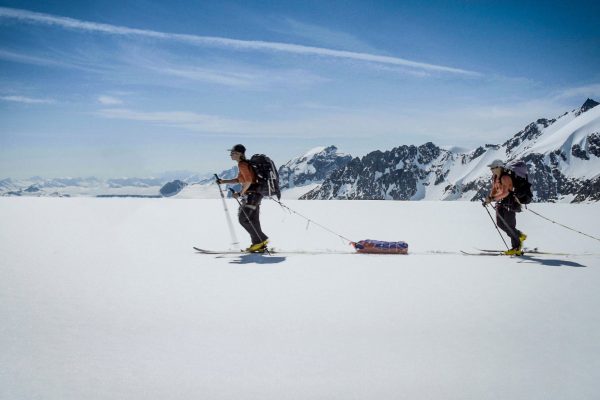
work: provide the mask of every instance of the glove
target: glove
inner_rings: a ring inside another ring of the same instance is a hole
[[[486,206],[492,202],[492,198],[490,196],[486,196],[486,198],[482,201],[482,205],[485,207]]]
[[[235,192],[232,194],[233,198],[237,199],[238,198],[242,195],[241,194],[240,192]]]
[[[219,185],[221,185],[223,181],[221,178],[216,178],[216,183]]]

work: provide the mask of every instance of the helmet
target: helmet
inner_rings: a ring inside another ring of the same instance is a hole
[[[487,166],[491,169],[501,167],[499,168],[503,168],[505,167],[505,163],[501,160],[497,159],[493,161],[492,162],[492,163]]]

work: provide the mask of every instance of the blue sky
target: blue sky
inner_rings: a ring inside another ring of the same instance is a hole
[[[598,2],[426,1],[248,1],[19,1],[0,1],[0,177],[59,176],[149,176],[164,171],[217,172],[231,165],[226,149],[236,143],[244,143],[250,153],[265,152],[281,164],[315,146],[336,144],[341,150],[356,155],[405,144],[421,144],[428,141],[445,146],[474,147],[483,143],[501,143],[535,118],[556,116],[580,105],[588,97],[600,98],[600,36],[596,27],[600,9]]]

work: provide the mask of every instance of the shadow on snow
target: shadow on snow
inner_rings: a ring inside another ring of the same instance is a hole
[[[576,262],[562,259],[552,259],[536,258],[532,256],[528,255],[524,255],[520,257],[523,261],[518,261],[525,263],[538,263],[545,266],[558,267],[588,267]]]
[[[245,254],[231,261],[230,260],[230,264],[275,264],[280,263],[286,260],[286,257],[278,256],[271,256],[263,254]]]

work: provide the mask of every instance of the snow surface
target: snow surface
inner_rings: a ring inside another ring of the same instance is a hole
[[[263,205],[263,228],[271,237],[273,246],[285,250],[334,250],[350,254],[299,254],[210,256],[192,252],[193,244],[213,249],[227,248],[228,236],[221,200],[53,198],[0,198],[0,399],[14,399],[545,399],[596,399],[600,389],[600,247],[598,242],[581,236],[525,212],[518,216],[519,226],[529,235],[528,246],[592,256],[473,257],[457,254],[458,249],[501,248],[501,242],[482,206],[473,202],[286,201],[292,209],[351,239],[406,240],[410,247],[408,256],[357,255],[340,239],[268,201]],[[534,204],[531,209],[599,237],[600,204]],[[228,200],[230,212],[235,219],[235,201]],[[236,225],[239,239],[248,236]]]

